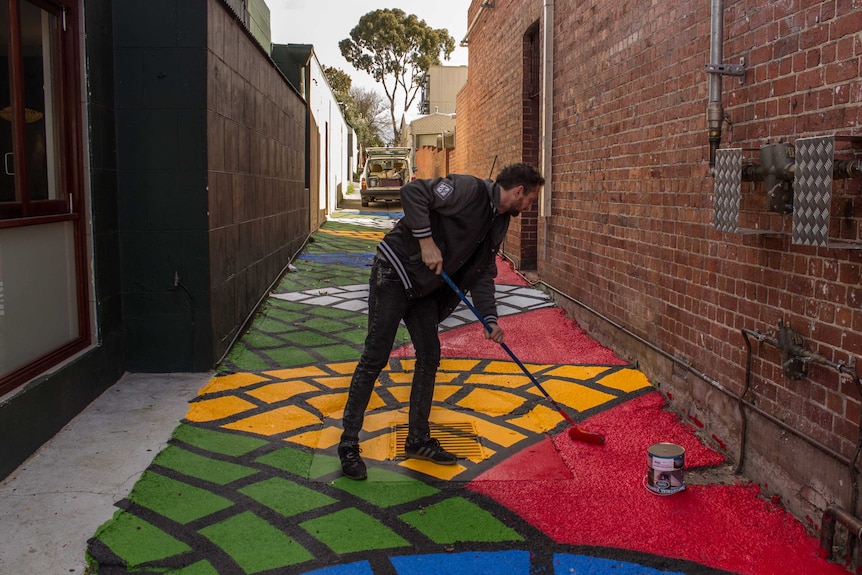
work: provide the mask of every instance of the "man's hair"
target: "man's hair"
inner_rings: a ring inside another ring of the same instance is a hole
[[[523,185],[528,194],[538,186],[544,185],[545,181],[544,177],[531,165],[524,163],[516,163],[507,166],[502,169],[497,176],[496,181],[502,188],[508,190]]]

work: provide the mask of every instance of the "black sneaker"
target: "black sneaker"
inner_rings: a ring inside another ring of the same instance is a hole
[[[406,457],[431,461],[438,464],[445,465],[453,465],[457,463],[457,457],[455,454],[448,452],[441,447],[439,440],[429,437],[425,439],[413,442],[405,441],[405,453]]]
[[[359,480],[367,479],[367,472],[365,464],[360,456],[361,448],[357,445],[340,445],[338,448],[338,453],[341,463],[343,474],[350,479]]]

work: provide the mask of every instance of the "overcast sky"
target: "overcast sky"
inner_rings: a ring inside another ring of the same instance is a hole
[[[294,43],[314,45],[316,55],[321,64],[342,69],[352,77],[354,86],[373,88],[382,95],[384,90],[368,75],[355,69],[341,55],[338,45],[339,41],[349,37],[350,32],[358,23],[361,16],[374,10],[386,8],[398,8],[409,14],[415,14],[434,29],[446,28],[455,40],[456,48],[449,61],[443,60],[443,65],[467,65],[467,48],[459,47],[468,27],[467,16],[470,0],[265,0],[270,9],[272,42],[282,44]]]

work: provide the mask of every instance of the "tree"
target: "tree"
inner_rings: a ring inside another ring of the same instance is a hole
[[[403,90],[403,110],[409,109],[417,95],[423,78],[432,65],[439,65],[441,52],[447,60],[455,48],[455,41],[446,29],[433,29],[415,15],[408,15],[400,9],[378,9],[362,16],[357,26],[351,30],[350,37],[339,42],[339,47],[344,58],[356,68],[366,72],[382,85],[389,104],[390,119],[394,138],[396,142],[400,131],[396,117],[396,101]]]
[[[378,93],[370,89],[356,88],[352,87],[352,80],[346,72],[334,67],[322,66],[323,72],[337,101],[345,119],[356,131],[358,142],[363,149],[373,146],[383,146],[381,134],[381,115],[384,110],[383,97]]]

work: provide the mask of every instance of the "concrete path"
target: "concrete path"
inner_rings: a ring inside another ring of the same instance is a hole
[[[376,244],[398,214],[343,210],[322,227],[211,379],[188,382],[157,398],[180,408],[152,444],[135,440],[112,455],[80,445],[50,446],[2,485],[4,533],[17,521],[47,526],[11,536],[16,552],[0,551],[0,572],[79,573],[85,550],[94,573],[259,574],[372,575],[462,573],[663,575],[667,574],[844,574],[845,568],[817,558],[817,543],[797,520],[759,494],[759,488],[729,474],[724,456],[672,413],[643,374],[594,341],[500,259],[498,282],[501,321],[510,347],[549,392],[585,428],[607,436],[604,446],[571,441],[567,424],[502,348],[481,338],[481,328],[463,308],[441,327],[443,354],[432,413],[433,432],[461,459],[450,468],[404,458],[402,453],[414,353],[403,327],[373,396],[361,439],[370,477],[361,483],[341,477],[335,449],[347,387],[365,338],[368,268]],[[39,460],[78,450],[79,458],[45,466],[39,473],[85,483],[75,493],[95,492],[101,475],[137,456],[133,472],[103,489],[90,514],[69,503],[72,494],[36,508],[20,505],[7,517],[7,501],[56,492],[27,473]],[[683,469],[649,475],[648,448],[666,442],[684,448]],[[42,569],[25,569],[27,559],[55,554],[60,544],[72,548]],[[125,424],[101,436],[120,435],[134,415],[117,413]],[[59,538],[56,522],[69,523],[69,535]],[[105,495],[116,504],[114,517],[104,508]],[[90,523],[75,525],[70,519],[84,514]],[[149,423],[154,409],[137,414]]]

